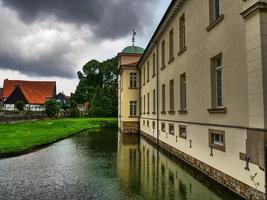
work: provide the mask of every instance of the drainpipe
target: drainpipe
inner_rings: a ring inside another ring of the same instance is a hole
[[[157,41],[153,41],[153,42],[156,46],[156,64],[157,62],[156,67],[156,87],[157,105],[156,104],[157,108],[157,115],[156,119],[157,123],[157,146],[159,146],[159,130],[160,132],[159,125],[159,52],[158,43]]]

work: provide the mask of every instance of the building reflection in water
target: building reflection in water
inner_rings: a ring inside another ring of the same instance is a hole
[[[145,139],[129,135],[123,135],[119,133],[118,136],[118,160],[117,171],[122,190],[130,194],[134,197],[138,196],[142,199],[177,200],[216,200],[223,199],[221,200],[242,199],[237,196],[205,176],[191,167],[175,158],[167,153],[160,150]]]

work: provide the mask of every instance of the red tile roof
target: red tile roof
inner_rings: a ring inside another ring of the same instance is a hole
[[[27,100],[29,104],[44,104],[46,100],[47,99],[51,99],[55,98],[56,90],[56,82],[40,81],[31,81],[11,80],[5,80],[4,83],[3,94],[3,98],[5,99],[9,97],[14,91],[17,87],[19,87]]]

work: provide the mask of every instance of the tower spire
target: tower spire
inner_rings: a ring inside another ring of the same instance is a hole
[[[133,28],[132,39],[133,46],[135,46],[135,39],[136,33],[134,29]]]

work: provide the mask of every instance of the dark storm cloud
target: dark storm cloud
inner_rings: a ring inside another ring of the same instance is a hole
[[[24,22],[29,23],[47,18],[54,17],[60,21],[71,23],[78,25],[89,25],[93,30],[95,36],[101,38],[111,38],[109,39],[119,38],[127,35],[131,31],[133,27],[140,31],[142,31],[144,24],[148,24],[151,19],[151,14],[153,5],[157,0],[1,0],[4,6],[7,6],[16,11]]]

